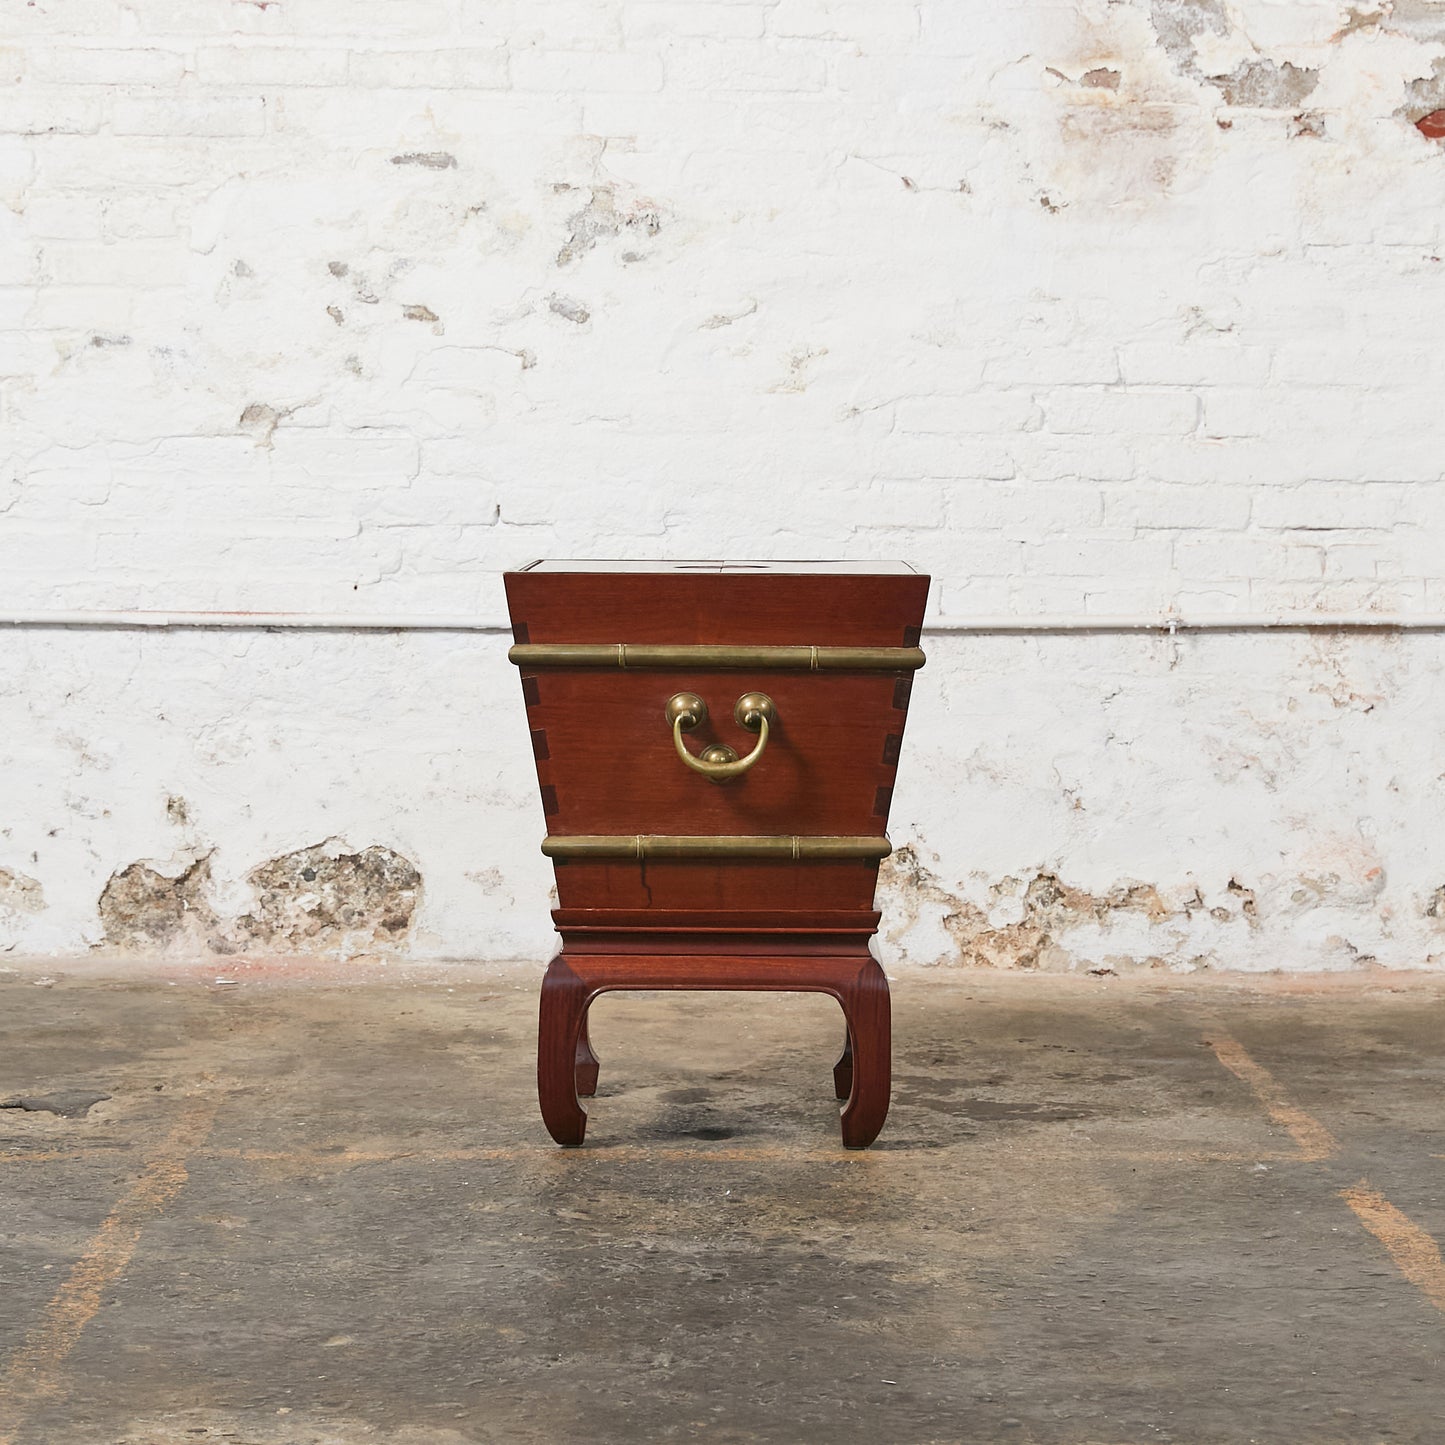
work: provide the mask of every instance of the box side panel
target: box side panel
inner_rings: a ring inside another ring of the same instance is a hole
[[[523,673],[523,691],[550,834],[713,834],[880,835],[885,832],[913,675],[562,669]],[[678,756],[664,705],[677,692],[694,692],[708,705],[708,718],[683,736],[684,747],[695,757],[711,744],[724,743],[744,758],[759,740],[734,721],[734,705],[742,694],[762,690],[774,700],[777,716],[758,762],[740,777],[720,783],[689,768]]]
[[[872,911],[878,863],[860,860],[819,862],[678,860],[618,861],[570,860],[555,866],[560,909],[702,910],[736,916],[755,913],[837,910]]]

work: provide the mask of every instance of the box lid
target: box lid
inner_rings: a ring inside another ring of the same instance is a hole
[[[517,643],[805,645],[823,647],[917,647],[930,579],[903,562],[543,561],[503,575]]]
[[[905,562],[890,561],[810,560],[727,561],[719,560],[545,560],[528,563],[518,571],[538,573],[714,573],[749,573],[769,575],[917,575],[917,570]]]

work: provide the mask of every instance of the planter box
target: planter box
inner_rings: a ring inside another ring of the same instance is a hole
[[[887,986],[867,944],[878,923],[874,892],[914,671],[925,661],[918,645],[929,580],[903,564],[539,562],[504,577],[547,830],[543,849],[555,863],[563,948],[544,981],[539,1072],[544,1118],[559,1143],[580,1144],[587,1120],[575,1094],[595,1088],[595,1058],[586,1039],[586,1004],[605,989],[674,987],[818,989],[838,996],[849,1019],[849,1039],[836,1078],[848,1087],[843,1129],[846,1144],[871,1143],[887,1110]],[[876,1025],[864,1042],[861,1009],[872,1019],[882,1007],[881,1064]]]

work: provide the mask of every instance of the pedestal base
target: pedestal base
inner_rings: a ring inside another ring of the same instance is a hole
[[[569,939],[545,972],[541,995],[538,1054],[538,1082],[541,1111],[549,1133],[561,1146],[581,1146],[588,1118],[578,1099],[596,1091],[599,1065],[587,1035],[587,1011],[598,994],[616,990],[749,990],[822,992],[839,1000],[847,1026],[843,1053],[834,1068],[835,1092],[846,1101],[841,1113],[842,1142],[851,1149],[871,1145],[883,1126],[890,1105],[891,1013],[887,978],[863,941],[835,942],[836,953],[804,940],[775,940],[769,950],[725,953],[726,939],[708,940],[717,952],[607,950],[608,945],[592,939],[576,945]],[[757,949],[752,941],[738,946]]]

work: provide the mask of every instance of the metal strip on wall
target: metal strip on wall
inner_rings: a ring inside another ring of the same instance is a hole
[[[982,615],[931,622],[923,628],[924,637],[1101,634],[1154,634],[1355,631],[1380,633],[1445,632],[1445,613],[1366,612],[1222,613],[1189,616],[1168,612],[1144,615]],[[0,629],[179,631],[297,631],[359,633],[449,633],[507,636],[513,630],[510,623],[493,617],[410,614],[332,614],[285,612],[54,610],[11,609],[0,613]]]

